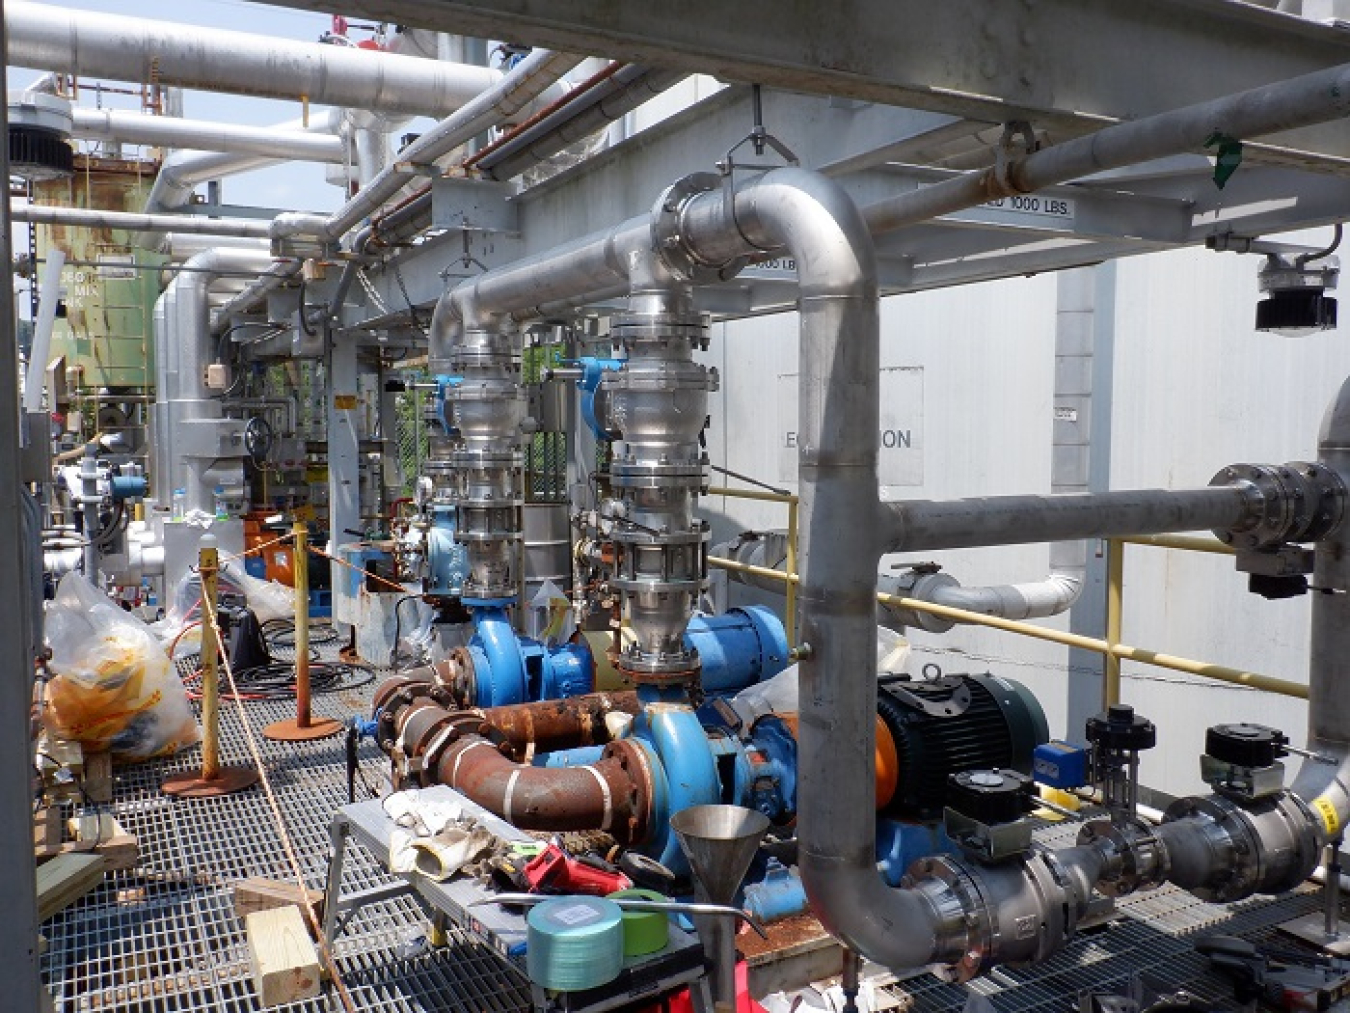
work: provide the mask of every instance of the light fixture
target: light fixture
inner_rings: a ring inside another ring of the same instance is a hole
[[[1327,291],[1335,288],[1339,271],[1339,259],[1329,255],[1340,244],[1341,226],[1337,224],[1332,244],[1323,250],[1292,255],[1288,253],[1269,253],[1258,274],[1258,288],[1267,296],[1256,305],[1256,330],[1273,332],[1288,337],[1299,337],[1335,328],[1337,323],[1337,300],[1326,295]]]

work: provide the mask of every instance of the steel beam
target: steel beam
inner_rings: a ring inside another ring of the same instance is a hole
[[[784,4],[777,0],[689,0],[681,4],[595,3],[590,0],[348,0],[349,11],[369,18],[488,38],[497,38],[714,75],[722,79],[930,110],[978,120],[1029,119],[1054,131],[1083,132],[1117,120],[1134,119],[1350,61],[1350,35],[1332,27],[1232,0],[998,0],[856,0],[843,8],[833,4]],[[1298,150],[1350,155],[1350,137],[1334,126],[1295,132],[1278,140]],[[286,0],[287,6],[324,11],[326,0]]]

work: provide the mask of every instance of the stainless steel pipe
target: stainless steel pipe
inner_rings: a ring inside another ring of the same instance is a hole
[[[930,501],[917,500],[885,502],[886,553],[1046,542],[1120,535],[1135,535],[1238,527],[1259,513],[1262,498],[1254,486],[1230,485],[1191,490],[1135,490],[1077,494],[1008,496]]]

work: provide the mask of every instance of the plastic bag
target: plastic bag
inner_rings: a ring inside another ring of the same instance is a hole
[[[164,618],[149,627],[166,648],[173,645],[175,659],[200,652],[200,632],[187,628],[200,620],[201,579],[198,570],[190,569],[177,582],[171,602]],[[232,594],[243,598],[260,623],[294,616],[294,590],[278,582],[261,580],[247,573],[232,559],[221,566],[218,576],[218,595]]]
[[[164,650],[148,626],[113,603],[78,573],[64,575],[46,614],[46,635],[52,651],[50,666],[54,674],[48,686],[43,723],[55,735],[78,741],[90,751],[110,749],[118,759],[141,759],[172,754],[199,741],[200,732],[185,690]]]

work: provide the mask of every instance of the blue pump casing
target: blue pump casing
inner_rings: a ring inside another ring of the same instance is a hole
[[[688,623],[684,640],[685,646],[697,649],[701,663],[700,681],[705,694],[732,694],[781,672],[788,665],[789,653],[784,624],[770,608],[755,605],[732,609],[717,616],[695,616]]]
[[[434,504],[431,509],[431,525],[427,532],[427,574],[423,588],[426,594],[453,597],[458,596],[469,571],[468,550],[455,539],[455,508],[448,504]]]
[[[585,641],[548,646],[516,633],[504,609],[499,607],[474,608],[475,634],[466,647],[473,661],[476,693],[475,704],[480,707],[492,707],[529,701],[566,698],[591,692],[594,684],[594,659]]]
[[[129,499],[142,498],[146,496],[149,490],[148,481],[144,476],[132,475],[113,475],[110,480],[111,496],[115,502],[122,502]]]

